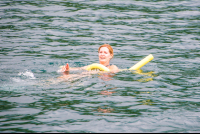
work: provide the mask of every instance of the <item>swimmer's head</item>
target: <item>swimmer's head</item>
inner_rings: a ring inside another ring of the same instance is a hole
[[[108,44],[104,44],[100,46],[98,50],[98,54],[100,50],[102,47],[107,47],[109,51],[110,55],[112,55],[112,59],[114,55],[113,50],[113,48]]]

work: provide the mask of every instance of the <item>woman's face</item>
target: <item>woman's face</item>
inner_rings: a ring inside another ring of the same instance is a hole
[[[112,57],[112,55],[110,53],[108,48],[106,47],[101,47],[99,53],[99,59],[100,63],[104,63],[108,62],[109,64],[109,62]]]

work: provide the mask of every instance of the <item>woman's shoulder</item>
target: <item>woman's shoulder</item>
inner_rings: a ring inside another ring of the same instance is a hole
[[[119,68],[117,66],[112,64],[111,66],[110,64],[110,68]]]
[[[115,65],[111,65],[109,68],[111,72],[118,72],[119,70],[117,66]]]

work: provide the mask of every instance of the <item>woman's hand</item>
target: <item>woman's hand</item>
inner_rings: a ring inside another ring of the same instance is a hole
[[[67,62],[65,67],[64,65],[61,70],[63,72],[69,71],[69,66]]]
[[[74,68],[70,68],[67,62],[66,66],[64,66],[59,70],[57,71],[60,72],[66,72],[64,73],[68,72],[69,74],[69,71],[84,70],[89,66],[80,67]]]

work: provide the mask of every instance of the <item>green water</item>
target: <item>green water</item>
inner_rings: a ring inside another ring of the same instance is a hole
[[[175,132],[181,133],[186,132],[200,132],[200,73],[199,69],[200,61],[200,0],[95,0],[44,0],[40,1],[18,0],[0,0],[0,37],[0,132],[86,132],[91,132],[95,133],[100,132],[138,132],[142,133],[147,132],[160,132],[164,133]],[[141,68],[141,73],[133,71],[124,71],[113,74],[92,74],[85,76],[81,75],[82,71],[71,71],[70,74],[76,76],[70,79],[64,80],[57,79],[64,74],[57,72],[60,66],[69,63],[70,67],[79,67],[98,62],[98,47],[105,43],[110,44],[114,50],[114,57],[110,63],[116,65],[121,69],[126,69],[132,66],[145,57],[150,54],[154,56],[153,60]]]

